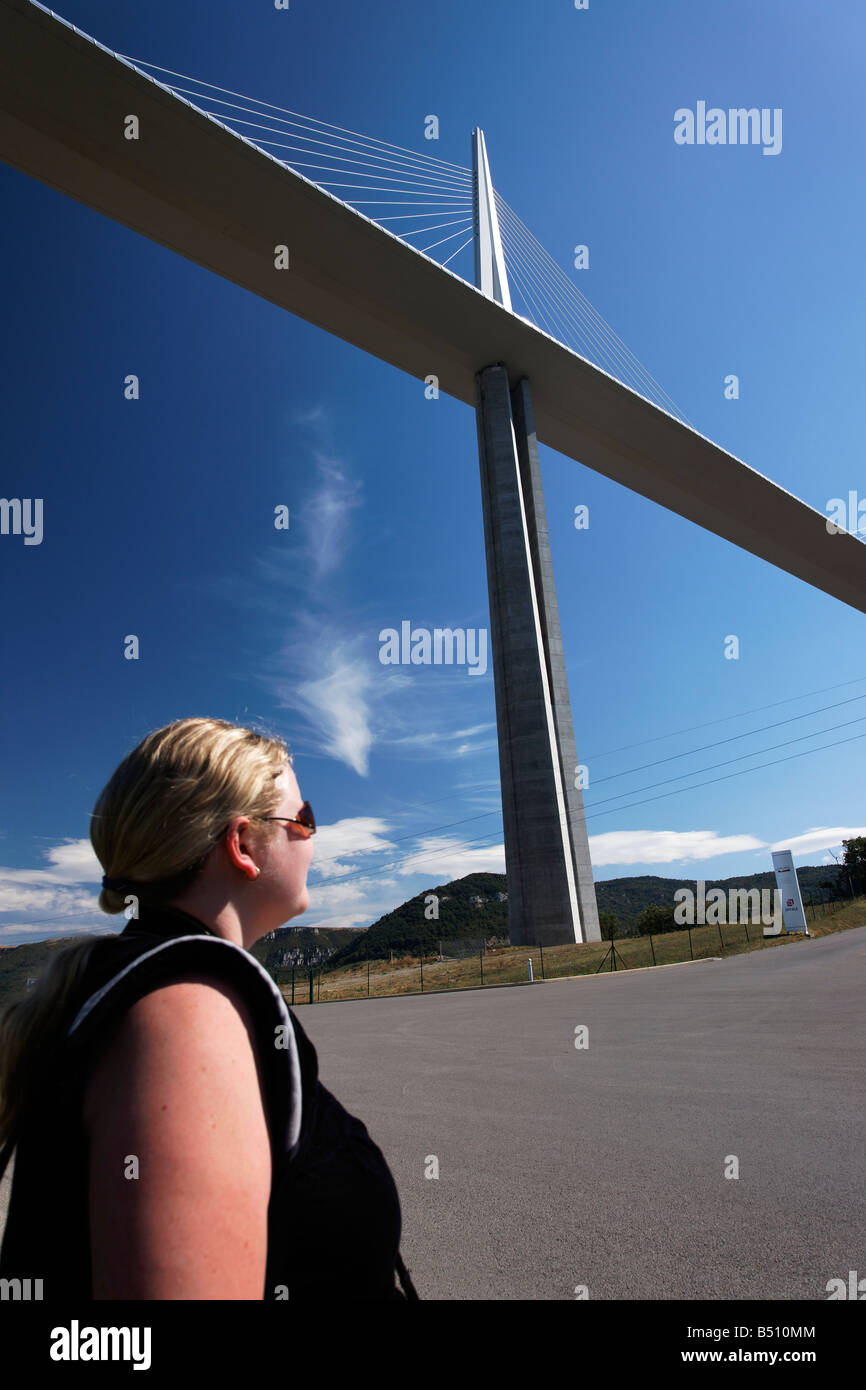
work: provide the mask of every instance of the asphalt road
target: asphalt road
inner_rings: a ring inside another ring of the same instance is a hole
[[[866,1273],[866,1125],[864,1121],[866,928],[724,960],[506,989],[305,1006],[296,1012],[318,1051],[322,1081],[366,1126],[387,1157],[399,1190],[403,1215],[402,1254],[423,1299],[570,1300],[585,1285],[590,1299],[826,1299],[828,1279]],[[574,1047],[578,1025],[588,1027],[588,1048]],[[432,1155],[438,1160],[439,1178],[424,1177]],[[725,1178],[731,1155],[738,1160],[739,1177]]]
[[[391,1165],[403,1210],[403,1256],[422,1299],[563,1300],[585,1285],[590,1299],[827,1299],[827,1282],[854,1269],[866,1277],[866,1125],[864,1121],[866,938],[865,927],[817,940],[798,940],[763,952],[657,970],[447,995],[351,1002],[300,1008],[297,1014],[319,1053],[321,1079],[366,1125]],[[588,1048],[575,1049],[575,1026],[588,1025]],[[738,1159],[739,1177],[724,1177],[728,1155]],[[424,1177],[430,1155],[438,1158],[439,1178]]]

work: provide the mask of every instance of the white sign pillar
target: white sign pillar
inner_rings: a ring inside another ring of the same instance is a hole
[[[800,887],[791,850],[772,851],[772,858],[778,890],[780,895],[785,933],[804,933],[809,936]],[[777,933],[765,931],[764,935],[772,935]]]

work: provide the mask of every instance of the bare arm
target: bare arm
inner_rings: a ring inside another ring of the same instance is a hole
[[[271,1181],[270,1145],[248,1011],[242,1000],[224,983],[191,974],[186,980],[152,991],[128,1009],[91,1073],[84,1099],[84,1120],[90,1139],[89,1187],[93,1293],[94,1299],[263,1299],[267,1251],[267,1214]],[[131,1154],[137,1157],[139,1177],[127,1177]]]

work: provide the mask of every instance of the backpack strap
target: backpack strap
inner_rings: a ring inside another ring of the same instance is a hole
[[[151,946],[152,939],[143,943],[146,948],[91,995],[79,1009],[66,1033],[71,1058],[80,1054],[110,1022],[116,1022],[140,997],[190,971],[210,973],[240,988],[250,1005],[257,1024],[258,1054],[262,1061],[267,1099],[267,1119],[275,1161],[285,1162],[286,1156],[293,1157],[299,1148],[302,1113],[302,1079],[298,1047],[291,1015],[274,980],[251,953],[224,938],[199,934],[173,937]]]

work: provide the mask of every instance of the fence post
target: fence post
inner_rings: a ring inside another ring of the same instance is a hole
[[[650,932],[649,938],[651,949],[653,967],[656,965],[656,960],[654,952],[654,947],[652,934]]]
[[[420,959],[421,985],[421,992],[425,991],[424,990],[423,977],[423,954],[421,954]]]
[[[689,943],[690,951],[690,958],[693,962],[694,958],[691,927],[687,927]]]
[[[481,949],[479,952],[480,967],[481,977],[481,985],[484,986],[483,965],[483,952]]]
[[[368,999],[370,996],[370,962],[368,958],[367,967],[367,991]]]
[[[747,943],[750,943],[750,939],[748,929],[748,921],[746,918],[744,921],[744,925]]]
[[[295,1002],[295,967],[293,964],[292,969],[292,996],[291,1000],[293,1006]]]
[[[720,940],[720,945],[722,952],[724,952],[725,946],[721,931],[721,924],[717,921],[717,928]]]
[[[543,945],[540,945],[539,948],[540,952],[541,974],[542,980],[546,979],[545,978],[544,968],[543,949]]]
[[[309,1001],[312,1005],[314,1001],[314,975],[313,968],[309,966]]]

